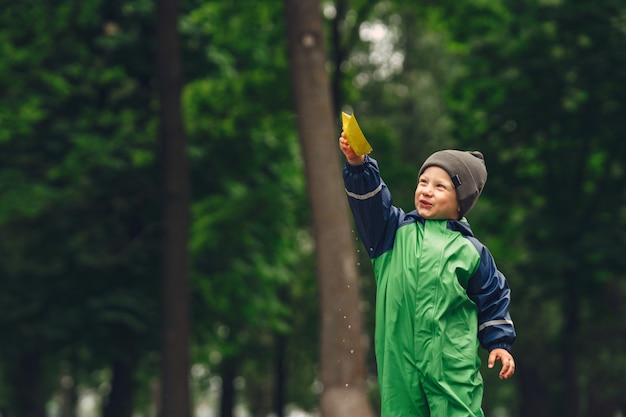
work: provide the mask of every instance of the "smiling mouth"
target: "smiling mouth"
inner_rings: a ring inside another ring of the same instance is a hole
[[[425,208],[429,208],[433,206],[433,204],[429,203],[430,202],[424,200],[420,200],[419,202],[421,207]]]

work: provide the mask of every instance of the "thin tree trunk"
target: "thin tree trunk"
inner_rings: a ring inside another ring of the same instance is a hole
[[[43,371],[42,356],[40,351],[35,350],[30,352],[26,352],[21,355],[17,363],[19,364],[15,378],[17,385],[14,389],[16,396],[16,400],[18,416],[23,417],[46,417],[45,406],[45,399],[42,385],[43,377]]]
[[[374,416],[365,391],[365,367],[357,267],[355,243],[351,230],[346,198],[342,183],[338,147],[338,131],[333,122],[333,107],[327,75],[319,0],[286,0],[286,14],[292,90],[298,117],[298,129],[303,151],[310,204],[312,209],[316,248],[317,273],[320,296],[321,326],[321,378],[324,388],[321,397],[321,410],[324,417],[366,417]]]
[[[103,413],[103,417],[132,417],[133,413],[135,387],[134,376],[135,366],[129,360],[119,359],[113,364],[113,374],[110,394]]]
[[[103,417],[133,417],[134,403],[136,388],[135,374],[138,360],[137,355],[136,340],[137,336],[130,328],[126,327],[120,333],[121,336],[120,341],[126,344],[126,351],[124,355],[115,359],[112,371],[111,392],[109,394],[102,413]]]
[[[531,361],[524,361],[524,357],[516,356],[517,367],[516,374],[520,381],[521,397],[520,411],[519,415],[525,417],[550,417],[554,416],[554,401],[550,394],[549,387],[545,384],[545,380],[537,373],[537,368],[535,364],[526,365]]]
[[[286,363],[285,359],[286,355],[287,337],[282,333],[275,336],[276,351],[275,352],[275,367],[274,402],[273,406],[276,417],[284,417],[285,399],[285,390],[286,386],[285,383],[287,379],[286,370]]]
[[[164,192],[163,201],[164,213],[163,224],[164,228],[162,262],[163,320],[161,398],[161,417],[190,417],[189,372],[189,328],[190,330],[188,244],[190,217],[190,189],[186,152],[186,140],[183,125],[180,97],[182,88],[179,35],[177,27],[179,10],[179,0],[157,0],[157,58],[160,107],[160,133],[164,178]]]
[[[573,342],[572,338],[576,338],[579,333],[580,312],[579,309],[580,304],[577,281],[574,275],[569,275],[574,277],[567,289],[564,308],[565,312],[563,334],[562,340],[568,340],[563,345],[562,363],[564,391],[562,400],[564,415],[575,417],[580,416],[580,391],[578,385],[578,362],[577,351],[579,348],[577,344]]]
[[[233,417],[236,397],[234,382],[236,376],[238,359],[234,358],[227,358],[222,361],[220,374],[222,381],[222,390],[220,404],[220,417]]]

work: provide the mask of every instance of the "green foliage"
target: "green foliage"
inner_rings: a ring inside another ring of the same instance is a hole
[[[133,24],[108,32],[107,27],[121,10],[103,7],[99,2],[91,1],[80,5],[70,2],[53,7],[45,3],[35,5],[28,2],[10,5],[3,11],[0,43],[5,53],[0,74],[0,83],[8,94],[0,105],[1,132],[0,151],[0,246],[6,255],[0,263],[0,278],[5,289],[0,301],[3,310],[12,313],[3,315],[0,324],[4,337],[0,347],[7,383],[16,389],[3,400],[5,409],[19,407],[20,378],[52,376],[41,390],[48,396],[58,386],[56,375],[62,362],[69,362],[78,376],[107,365],[121,356],[134,355],[138,346],[126,344],[129,331],[142,341],[141,349],[155,349],[156,303],[153,283],[156,275],[156,188],[153,157],[146,157],[146,149],[153,155],[155,143],[151,109],[136,105],[151,97],[150,73],[143,72],[117,55],[126,47],[142,50],[142,15],[135,15]],[[46,366],[42,375],[29,375],[18,367],[22,358],[41,356]]]
[[[315,317],[316,301],[311,295],[312,269],[301,266],[310,263],[311,248],[302,237],[308,235],[307,217],[301,161],[287,86],[285,40],[276,15],[281,13],[281,1],[241,9],[232,4],[206,3],[192,11],[182,22],[186,43],[206,61],[202,75],[186,85],[184,95],[185,118],[189,136],[194,188],[193,225],[190,245],[194,268],[194,313],[200,357],[237,358],[251,393],[260,390],[269,396],[268,375],[273,375],[271,358],[279,340],[287,335],[287,345],[301,345],[312,333],[301,334],[297,323]],[[289,381],[306,374],[310,380],[304,386],[312,384],[311,372],[303,374],[297,365],[288,370]],[[304,351],[311,354],[306,360],[309,365],[316,349],[305,343]],[[302,361],[300,350],[289,348],[285,361],[297,354]],[[288,397],[303,400],[302,394],[292,393]],[[237,42],[233,42],[231,33],[238,33]],[[305,294],[298,294],[302,287],[309,287]],[[209,361],[209,365],[219,368],[219,363]]]
[[[476,233],[489,247],[513,286],[513,314],[520,336],[514,352],[520,365],[515,382],[504,385],[486,371],[485,410],[503,407],[515,415],[552,415],[576,402],[579,415],[614,415],[624,383],[626,328],[623,323],[625,221],[623,114],[626,80],[624,7],[619,1],[450,1],[428,2],[362,0],[323,2],[331,36],[334,24],[340,37],[327,49],[339,60],[342,107],[356,112],[399,206],[411,209],[417,169],[427,155],[441,147],[478,148],[485,154],[490,174],[485,193],[469,217]],[[113,362],[132,357],[140,384],[136,409],[145,409],[158,361],[160,176],[158,167],[154,43],[154,2],[146,0],[15,2],[4,5],[0,20],[0,215],[1,282],[0,407],[16,409],[21,360],[39,356],[45,368],[39,378],[47,395],[57,389],[59,375],[73,375],[77,384],[94,386],[108,379]],[[317,356],[317,298],[303,174],[289,91],[282,0],[258,2],[183,1],[180,23],[183,44],[184,112],[193,191],[191,250],[193,282],[194,360],[217,376],[223,359],[235,359],[247,385],[241,392],[251,410],[266,408],[276,379],[274,354],[280,349],[287,374],[286,400],[310,409],[315,405],[314,379]],[[367,262],[361,255],[364,301],[373,302]]]
[[[0,263],[0,275],[6,289],[0,304],[9,313],[3,316],[0,326],[11,343],[0,346],[5,362],[30,346],[47,345],[46,357],[70,362],[77,384],[91,384],[89,369],[105,369],[119,357],[142,356],[141,366],[154,366],[153,354],[158,340],[158,301],[159,187],[154,80],[152,1],[93,2],[31,5],[27,3],[11,5],[2,13],[0,84],[6,93],[0,107],[0,244],[5,255]],[[195,342],[199,362],[206,358],[204,352],[241,358],[243,372],[255,363],[264,363],[260,375],[272,370],[265,358],[276,342],[271,335],[291,335],[307,342],[289,341],[290,357],[307,351],[314,358],[309,332],[302,333],[296,325],[315,317],[316,301],[311,294],[313,278],[302,172],[287,83],[287,61],[282,23],[282,1],[273,1],[242,9],[232,2],[185,2],[181,22],[186,87],[183,98],[193,185],[193,223],[191,243],[194,284]],[[313,376],[293,366],[290,374]],[[155,373],[140,371],[147,381]],[[16,406],[7,395],[4,406]],[[299,303],[298,314],[293,314],[293,303]],[[130,337],[139,343],[121,344]]]
[[[601,343],[605,355],[611,351],[618,367],[626,365],[620,355],[621,343],[614,335],[624,331],[623,325],[615,323],[603,306],[607,303],[605,290],[623,273],[623,258],[614,250],[624,242],[624,193],[620,191],[624,173],[617,163],[625,157],[620,141],[624,128],[618,120],[619,109],[614,105],[624,96],[624,56],[619,52],[625,36],[615,26],[613,16],[623,16],[624,9],[607,0],[604,8],[597,5],[506,3],[441,3],[427,16],[439,16],[437,27],[453,39],[448,49],[452,53],[460,53],[461,72],[445,90],[458,146],[465,148],[480,148],[486,156],[490,177],[483,200],[472,214],[473,224],[486,243],[493,248],[514,289],[513,312],[521,338],[515,349],[521,363],[520,383],[523,394],[532,391],[526,384],[544,387],[549,395],[517,398],[521,415],[537,414],[544,404],[555,413],[577,397],[573,389],[586,399],[568,410],[592,411],[600,396],[617,411],[618,397],[601,394],[605,383],[614,386],[624,385],[621,377],[595,385],[582,374],[568,376],[568,368],[581,369],[590,364],[602,366],[595,348]],[[555,374],[564,376],[566,382],[562,385],[550,382]],[[614,296],[623,300],[625,292],[620,288]],[[502,388],[502,399],[510,398],[506,388]]]
[[[623,191],[624,129],[618,104],[624,97],[624,5],[610,0],[597,3],[533,1],[525,2],[432,2],[421,5],[404,1],[388,2],[367,23],[382,23],[390,33],[399,33],[393,49],[404,57],[401,69],[380,80],[358,76],[359,72],[374,74],[384,60],[376,56],[376,42],[355,46],[348,61],[350,78],[369,80],[359,86],[360,97],[352,101],[360,122],[369,135],[386,180],[400,206],[411,209],[415,174],[424,157],[439,148],[480,149],[485,155],[490,174],[485,193],[469,217],[476,234],[489,246],[513,287],[513,314],[520,337],[514,351],[520,364],[516,388],[493,381],[485,371],[488,394],[485,399],[486,411],[501,406],[515,415],[611,415],[624,408],[618,396],[607,386],[623,386],[624,379],[612,370],[626,367],[620,335],[626,328],[613,319],[626,294],[622,286],[624,262],[619,249],[624,246],[625,195]],[[603,358],[614,357],[613,368]]]

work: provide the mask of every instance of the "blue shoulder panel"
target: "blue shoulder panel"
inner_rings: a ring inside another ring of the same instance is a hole
[[[493,257],[484,245],[474,237],[466,236],[476,248],[480,256],[480,263],[478,269],[472,278],[468,281],[467,293],[471,300],[475,302],[478,308],[479,330],[478,336],[482,347],[490,351],[495,348],[503,348],[509,350],[516,338],[514,325],[509,313],[510,295],[510,289],[505,277],[497,268]]]

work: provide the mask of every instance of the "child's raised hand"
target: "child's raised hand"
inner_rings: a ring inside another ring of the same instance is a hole
[[[515,364],[514,360],[512,356],[506,349],[496,348],[491,351],[488,358],[488,368],[493,368],[497,360],[500,360],[502,363],[502,368],[499,374],[500,379],[506,379],[514,375],[515,369]]]
[[[363,163],[364,159],[364,155],[357,155],[351,147],[345,134],[346,133],[342,131],[341,135],[339,139],[339,146],[341,150],[345,156],[348,162],[353,165],[358,165]]]

